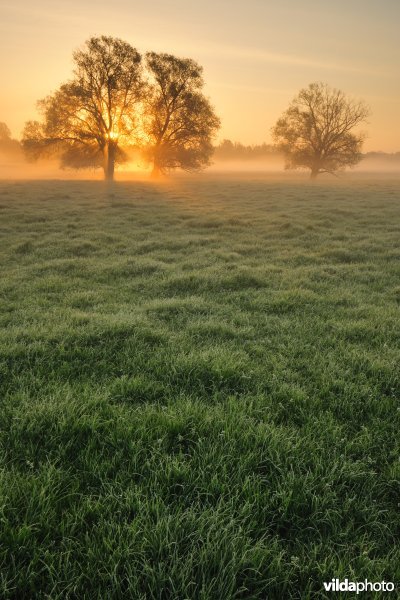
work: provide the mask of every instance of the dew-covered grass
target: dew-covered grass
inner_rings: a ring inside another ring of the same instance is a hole
[[[215,177],[162,184],[82,182],[4,182],[0,184],[0,390],[1,398],[0,597],[6,599],[114,598],[192,600],[324,598],[323,582],[334,578],[377,581],[399,580],[399,419],[400,197],[397,181],[348,180],[334,185]]]

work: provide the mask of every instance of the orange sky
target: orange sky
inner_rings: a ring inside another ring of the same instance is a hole
[[[220,137],[250,143],[270,142],[270,129],[298,90],[313,81],[323,81],[367,102],[373,111],[366,129],[369,135],[365,145],[365,150],[400,151],[400,45],[397,38],[400,16],[400,0],[334,0],[281,0],[277,2],[266,0],[205,0],[193,2],[189,0],[154,0],[150,3],[133,0],[35,0],[2,0],[0,11],[0,45],[1,69],[0,120],[7,123],[15,137],[19,137],[25,120],[36,117],[35,102],[55,89],[71,75],[72,52],[90,36],[104,34],[120,37],[144,52],[148,50],[166,51],[198,60],[205,70],[206,90],[222,120]]]

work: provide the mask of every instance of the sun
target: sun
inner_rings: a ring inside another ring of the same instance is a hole
[[[111,131],[106,134],[106,137],[111,140],[115,140],[118,139],[119,135],[117,132]]]

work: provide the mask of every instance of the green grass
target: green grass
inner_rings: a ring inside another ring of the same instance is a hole
[[[112,188],[100,182],[25,182],[0,184],[0,385],[1,399],[0,598],[5,599],[114,598],[192,600],[324,598],[323,583],[334,577],[375,581],[399,580],[399,407],[400,201],[397,181],[346,180],[338,185],[214,178],[155,185],[143,183],[116,183]]]

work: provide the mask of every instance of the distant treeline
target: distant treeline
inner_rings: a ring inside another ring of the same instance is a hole
[[[370,159],[378,161],[387,162],[389,162],[388,161],[394,164],[396,164],[400,163],[400,152],[391,153],[379,152],[370,152],[363,154],[363,160]]]
[[[278,159],[282,157],[281,153],[274,145],[265,143],[256,145],[245,145],[239,142],[233,142],[229,139],[225,139],[220,144],[215,147],[214,156],[214,160],[245,160],[272,159]],[[395,165],[400,164],[400,152],[393,153],[377,152],[368,152],[363,154],[363,159],[368,160],[381,161],[386,163],[389,162]]]
[[[214,160],[253,160],[263,158],[281,158],[281,153],[274,145],[265,143],[258,145],[245,145],[239,142],[233,142],[228,139],[224,139],[219,145],[215,147],[214,156]]]

